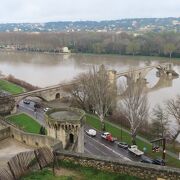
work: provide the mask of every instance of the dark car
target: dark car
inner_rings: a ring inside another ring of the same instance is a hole
[[[26,99],[24,99],[23,102],[25,104],[30,104],[30,100]]]
[[[149,158],[142,158],[140,162],[144,163],[153,164],[153,160]]]
[[[154,159],[152,163],[153,164],[164,166],[165,166],[165,161],[162,159]]]
[[[117,143],[118,147],[126,149],[130,146],[125,142],[119,142]]]
[[[40,108],[42,106],[38,103],[35,103],[34,106],[34,108]]]

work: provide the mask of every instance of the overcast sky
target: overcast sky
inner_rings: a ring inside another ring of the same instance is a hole
[[[180,17],[180,0],[0,0],[0,23],[15,22],[37,22],[60,21],[65,21],[70,20],[74,21],[79,20],[106,20],[127,18],[156,17]]]

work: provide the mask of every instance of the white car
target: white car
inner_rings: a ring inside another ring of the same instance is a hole
[[[91,129],[84,131],[88,134],[87,135],[94,137],[96,136],[96,130],[92,129]]]
[[[44,112],[46,112],[51,108],[46,107],[48,108],[44,108]]]

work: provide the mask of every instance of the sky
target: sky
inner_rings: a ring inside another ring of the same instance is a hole
[[[167,17],[180,17],[180,0],[0,0],[0,23],[5,23],[16,22],[20,23],[25,22],[38,22],[61,21],[65,21],[94,20],[98,21],[103,20],[112,20],[128,18],[141,18],[160,17],[158,18]]]

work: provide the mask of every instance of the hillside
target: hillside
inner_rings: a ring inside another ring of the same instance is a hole
[[[180,32],[180,18],[175,18],[171,17],[169,18],[150,18],[128,19],[115,20],[101,21],[61,21],[57,22],[37,23],[10,23],[0,24],[0,32],[15,32],[19,31],[26,32],[77,32],[81,31],[102,32],[120,32],[124,31],[133,32],[142,32],[140,33],[152,31],[153,32],[158,32],[171,31]]]

